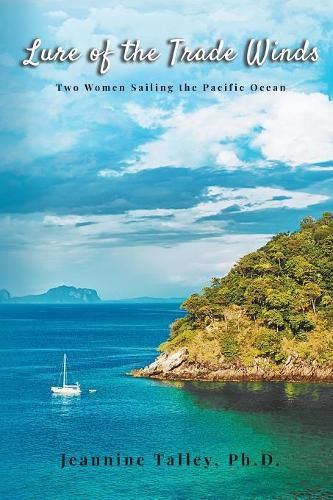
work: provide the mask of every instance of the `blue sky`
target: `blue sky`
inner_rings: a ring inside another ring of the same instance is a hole
[[[304,0],[243,2],[206,0],[199,1],[145,1],[143,5],[130,0],[120,2],[92,1],[36,0],[29,2],[4,0],[2,4],[0,65],[2,77],[1,81],[0,246],[0,287],[8,288],[13,294],[36,293],[62,283],[96,288],[104,298],[141,296],[183,296],[201,288],[213,276],[223,275],[244,254],[261,246],[275,233],[295,229],[304,215],[319,216],[323,211],[332,210],[333,165],[332,36],[333,14],[331,0]],[[219,38],[241,52],[249,38],[268,38],[278,41],[281,46],[298,47],[305,38],[318,47],[320,58],[316,63],[265,64],[262,68],[246,68],[240,55],[232,64],[215,63],[179,64],[171,68],[166,65],[168,47],[165,41],[171,37],[182,37],[190,47],[212,47]],[[78,47],[83,54],[91,47],[100,47],[103,39],[110,39],[114,47],[126,39],[140,39],[144,47],[157,47],[162,54],[155,64],[123,64],[114,56],[109,74],[100,77],[84,57],[74,65],[46,64],[34,69],[21,67],[19,63],[25,56],[23,49],[36,37],[42,38],[43,47]],[[185,81],[194,85],[237,82],[248,87],[250,83],[286,85],[288,92],[280,93],[170,93],[58,93],[55,84],[141,84],[150,82],[176,85]]]

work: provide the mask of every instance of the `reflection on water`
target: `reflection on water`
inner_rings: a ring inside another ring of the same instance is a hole
[[[270,414],[277,419],[290,416],[295,420],[299,419],[306,425],[313,425],[318,432],[333,433],[333,386],[329,384],[312,384],[284,382],[246,382],[242,383],[236,382],[206,382],[178,381],[173,385],[183,390],[190,396],[192,401],[202,408],[215,410],[236,411],[248,414]]]
[[[51,394],[51,410],[59,416],[64,417],[70,417],[75,409],[80,405],[81,395],[79,394],[75,395],[71,395]]]
[[[223,383],[189,382],[183,382],[182,388],[192,395],[200,405],[214,409],[220,408],[251,412],[279,411],[284,411],[291,407],[319,409],[325,408],[325,412],[333,411],[333,386],[327,385],[274,382],[253,382],[239,383],[229,382]]]

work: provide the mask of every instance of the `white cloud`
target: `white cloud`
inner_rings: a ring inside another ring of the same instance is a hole
[[[170,113],[168,110],[156,107],[144,108],[132,102],[130,102],[125,105],[125,110],[128,114],[140,127],[150,129],[155,128],[162,125],[164,120]]]
[[[206,217],[217,215],[226,208],[237,205],[236,210],[243,212],[258,210],[289,208],[298,209],[326,201],[327,196],[268,187],[227,189],[219,186],[210,186],[205,194],[205,200],[188,209],[168,209],[132,210],[121,214],[107,215],[51,215],[36,214],[27,216],[0,216],[0,251],[3,255],[0,265],[5,286],[17,293],[40,292],[52,286],[64,283],[96,287],[105,298],[148,294],[157,296],[188,294],[195,287],[201,287],[213,276],[220,276],[227,272],[237,259],[263,245],[270,238],[270,234],[228,234],[227,223],[216,220],[201,220]],[[6,263],[10,262],[12,267],[13,257],[20,271],[19,279],[6,271]],[[29,282],[34,284],[30,291],[25,288]],[[124,272],[129,279],[123,280]],[[112,276],[112,287],[108,276]]]
[[[82,216],[72,215],[68,215],[64,217],[51,215],[46,215],[43,219],[43,223],[45,226],[68,227],[74,226],[78,224],[83,223],[87,221],[87,218]]]
[[[112,169],[103,169],[99,171],[98,171],[97,175],[98,177],[107,178],[114,177],[118,177],[122,175],[119,171]]]
[[[314,4],[309,0],[302,2],[298,0],[290,0],[280,9],[280,3],[275,0],[265,0],[255,3],[250,0],[243,0],[241,10],[238,1],[232,0],[225,0],[222,5],[215,0],[203,0],[199,2],[184,0],[180,3],[176,0],[163,0],[158,3],[148,0],[138,8],[138,4],[133,0],[125,0],[119,5],[112,7],[105,7],[105,0],[95,1],[93,9],[90,2],[81,0],[80,5],[74,8],[63,0],[58,0],[58,8],[65,8],[71,15],[71,19],[93,20],[99,30],[109,30],[122,36],[138,35],[138,27],[145,38],[152,36],[153,40],[164,40],[173,36],[185,36],[191,40],[195,35],[207,40],[217,36],[221,39],[221,31],[225,38],[241,40],[258,33],[263,37],[271,37],[285,43],[300,42],[307,33],[311,34],[312,41],[316,42],[327,37],[327,33],[321,21],[325,20],[326,25],[332,22],[333,17],[330,0],[319,0]],[[75,37],[75,31],[68,35]],[[70,30],[70,25],[66,24],[66,29]]]
[[[78,238],[89,243],[92,237],[97,237],[101,234],[108,235],[107,239],[117,245],[127,245],[131,239],[131,235],[145,234],[151,232],[152,236],[156,233],[156,244],[159,245],[159,235],[178,234],[181,241],[181,234],[195,237],[199,232],[201,239],[210,238],[227,230],[226,223],[218,220],[204,220],[207,218],[218,215],[228,208],[236,206],[235,210],[241,212],[248,212],[260,210],[289,208],[290,209],[301,209],[327,201],[328,196],[324,195],[267,187],[245,188],[225,188],[218,186],[210,186],[205,194],[206,200],[186,209],[140,209],[128,211],[122,214],[81,216],[73,215],[58,216],[48,215],[44,217],[43,222],[44,227],[58,227],[60,231],[69,230],[66,240],[73,241]],[[78,234],[77,225],[81,225],[79,232]],[[97,247],[99,243],[97,238],[95,242]],[[100,243],[104,244],[103,237]],[[76,232],[71,232],[74,227]]]
[[[220,166],[224,158],[225,166],[232,167],[239,166],[240,161],[230,145],[221,144],[221,140],[232,139],[248,132],[255,123],[255,114],[244,116],[237,114],[230,117],[231,105],[218,105],[207,106],[191,112],[184,112],[178,107],[170,117],[160,119],[159,125],[166,130],[155,140],[146,143],[139,146],[136,152],[137,156],[128,161],[129,166],[125,171],[134,173],[142,170],[164,166],[198,168],[212,162]]]
[[[16,133],[23,133],[16,144],[16,148],[8,147],[4,144],[2,157],[4,166],[7,162],[13,163],[19,161],[23,163],[31,161],[36,158],[69,150],[76,145],[83,132],[82,126],[74,125],[70,109],[71,98],[57,91],[49,84],[39,91],[33,91],[10,93],[1,98],[2,112],[0,120],[0,130],[5,130]]]
[[[59,252],[58,235],[49,238],[49,244],[34,246],[34,252],[21,246],[19,251],[14,250],[4,255],[0,249],[0,267],[3,285],[14,295],[20,295],[28,293],[41,293],[53,286],[64,284],[96,288],[104,299],[147,295],[154,296],[184,296],[208,283],[211,277],[224,275],[241,256],[265,244],[270,235],[240,235],[226,236],[209,240],[182,243],[172,248],[151,245],[136,247],[116,247],[110,241],[107,247],[86,248],[79,245],[76,240],[62,246]],[[12,221],[10,231],[14,229],[14,221]],[[53,230],[61,232],[61,227]]]
[[[178,108],[172,114],[165,117],[154,108],[154,115],[158,117],[158,124],[165,130],[155,139],[141,145],[137,148],[135,157],[130,158],[124,172],[134,172],[164,166],[196,168],[210,164],[217,167],[236,168],[250,166],[238,156],[242,151],[242,144],[238,141],[248,138],[253,149],[258,149],[266,162],[281,162],[294,166],[328,161],[333,158],[333,104],[325,94],[317,93],[286,92],[275,94],[263,94],[245,95],[231,99],[220,98],[220,103],[185,112]],[[150,111],[136,106],[136,116],[150,115]],[[243,157],[248,153],[244,149]]]
[[[58,43],[77,46],[83,51],[93,46],[99,46],[103,38],[109,38],[114,48],[126,38],[140,39],[145,47],[156,46],[162,53],[162,58],[148,69],[152,79],[170,75],[170,70],[165,63],[168,51],[167,40],[172,37],[181,37],[186,40],[186,44],[193,48],[199,45],[212,47],[218,39],[224,38],[226,44],[233,46],[238,50],[241,61],[244,44],[251,37],[270,38],[279,42],[281,46],[297,46],[306,37],[310,37],[312,44],[323,43],[327,48],[331,42],[329,38],[329,26],[333,24],[332,12],[323,1],[305,9],[299,1],[288,1],[281,11],[278,1],[265,0],[254,4],[250,0],[242,2],[243,8],[239,8],[239,2],[232,0],[224,1],[222,5],[215,0],[206,0],[194,3],[188,1],[178,2],[174,0],[156,3],[149,1],[139,7],[134,0],[128,0],[111,7],[105,7],[105,0],[94,2],[94,8],[87,2],[80,1],[79,5],[72,7],[66,2],[58,1],[59,11],[52,11],[56,25],[49,28]],[[187,64],[177,66],[177,73],[198,80],[206,76],[210,68],[206,65],[192,65],[190,72]],[[130,79],[132,74],[139,73],[137,65],[125,65],[120,63],[118,58],[113,59],[113,70],[117,75],[126,76]],[[79,77],[88,74],[92,75],[91,65],[80,62],[66,69],[68,81],[74,76]],[[219,70],[219,78],[228,78],[230,67],[224,65]],[[49,67],[43,67],[43,76],[54,77],[57,71],[60,77],[62,72],[58,70],[51,72]],[[62,24],[58,23],[60,16],[67,12],[68,16],[63,18]],[[305,64],[300,72],[308,73],[308,68]]]
[[[264,82],[275,80],[290,83],[290,74],[294,84],[307,89],[309,79],[319,89],[322,85],[319,76],[321,69],[320,63],[311,65],[270,65],[257,71],[244,70],[241,51],[249,36],[278,38],[282,44],[299,44],[306,33],[311,33],[311,44],[319,42],[329,46],[328,27],[333,20],[332,13],[324,0],[317,2],[315,7],[307,0],[307,10],[297,1],[289,1],[276,16],[278,2],[243,2],[251,7],[240,9],[236,0],[228,0],[221,5],[215,0],[205,0],[195,3],[186,0],[180,4],[174,0],[156,3],[148,1],[138,7],[134,0],[126,0],[120,5],[105,7],[105,0],[94,2],[94,9],[87,0],[71,7],[63,0],[58,0],[56,10],[52,2],[34,0],[48,16],[50,36],[62,46],[77,46],[84,54],[86,49],[100,46],[103,38],[110,38],[113,48],[125,38],[141,39],[144,47],[155,46],[161,50],[161,60],[151,65],[122,64],[117,56],[113,56],[110,77],[125,82],[149,78],[156,81],[185,79],[195,83],[201,82],[208,77],[216,82],[260,77]],[[130,158],[124,172],[136,172],[165,165],[195,168],[208,164],[232,169],[248,167],[241,148],[235,146],[235,141],[252,133],[254,127],[263,127],[262,132],[256,131],[252,143],[253,147],[259,148],[267,160],[285,161],[291,165],[324,161],[331,155],[330,135],[331,119],[323,131],[328,109],[327,101],[320,105],[324,120],[317,119],[311,142],[307,114],[301,106],[317,106],[317,96],[306,104],[306,97],[296,99],[291,105],[288,96],[248,96],[232,99],[216,96],[220,103],[189,112],[171,108],[171,99],[180,101],[179,96],[148,95],[140,101],[151,101],[149,107],[132,102],[126,105],[128,115],[141,127],[147,129],[165,128],[156,140],[142,143]],[[62,118],[48,117],[47,105],[39,106],[37,102],[43,93],[38,90],[30,100],[35,104],[29,108],[30,122],[43,123],[40,141],[31,141],[33,134],[28,131],[22,145],[34,157],[71,149],[94,123],[107,124],[111,117],[105,110],[105,103],[110,97],[99,96],[99,105],[83,93],[63,100]],[[173,36],[183,36],[190,47],[202,46],[211,47],[219,37],[240,50],[239,58],[234,65],[183,64],[171,69],[166,66],[167,47],[166,40]],[[81,84],[83,81],[101,79],[96,74],[95,66],[82,57],[77,63],[69,65],[44,64],[34,70],[26,69],[35,80]],[[72,130],[69,117],[79,117],[86,127],[79,126],[79,130]],[[293,132],[285,126],[290,106],[293,113],[290,123],[294,126]],[[121,110],[115,109],[112,121],[119,121],[124,108],[121,103]],[[295,145],[304,131],[306,139],[302,145]],[[59,100],[54,89],[49,101]],[[277,132],[279,126],[283,127],[283,133]],[[58,132],[60,119],[62,133]],[[312,142],[312,152],[308,151]],[[237,111],[238,102],[241,109]]]
[[[213,221],[200,221],[204,218],[218,215],[230,207],[236,206],[235,211],[248,212],[260,210],[289,208],[290,209],[299,209],[322,203],[330,198],[325,195],[308,193],[268,187],[244,188],[224,188],[217,186],[212,186],[207,189],[207,200],[187,209],[171,209],[137,210],[128,213],[128,217],[141,218],[152,216],[173,216],[173,218],[152,223],[164,227],[173,229],[189,231],[193,231],[192,223],[197,223],[196,228],[207,234],[213,233],[217,230],[221,230],[220,223]]]
[[[310,167],[306,170],[310,171],[319,172],[324,172],[333,171],[333,166],[323,166],[315,165]]]
[[[242,166],[244,164],[237,156],[234,151],[217,147],[217,151],[216,160],[215,158],[216,165],[226,167],[233,167],[233,168]]]
[[[293,166],[329,161],[333,159],[333,103],[328,96],[318,93],[307,94],[293,92],[289,92],[281,98],[271,102],[268,110],[262,117],[260,125],[262,130],[253,141],[253,145],[260,148],[263,154],[268,160],[285,162]]]
[[[69,17],[67,13],[66,12],[61,10],[56,10],[58,11],[51,11],[47,12],[48,17],[53,20],[62,21],[65,19],[67,19]]]
[[[107,141],[123,141],[130,149],[131,139],[148,136],[156,139],[143,139],[135,153],[128,152],[129,162],[122,172],[135,172],[164,165],[198,168],[205,165],[238,169],[252,167],[245,160],[248,148],[261,153],[262,158],[255,163],[256,167],[282,161],[292,166],[307,164],[307,170],[331,169],[330,165],[322,167],[316,163],[332,161],[332,103],[324,94],[295,92],[281,95],[212,95],[207,98],[151,95],[138,97],[138,101],[127,104],[125,117],[123,100],[119,99],[110,114],[110,97],[58,94],[50,84],[43,89],[44,81],[71,83],[100,80],[94,67],[83,58],[71,66],[47,64],[29,72],[28,86],[35,91],[7,92],[2,104],[2,129],[19,135],[14,147],[9,140],[1,153],[8,150],[12,160],[26,158],[32,161],[36,158],[74,149],[84,137],[92,151],[102,151]],[[2,253],[0,275],[6,277],[6,287],[17,280],[25,293],[27,283],[35,283],[35,293],[62,282],[98,288],[105,297],[148,294],[163,295],[190,291],[194,285],[200,286],[212,276],[225,274],[237,258],[265,243],[269,235],[227,235],[228,224],[214,219],[222,211],[236,205],[239,212],[286,208],[298,210],[326,201],[331,194],[329,184],[326,195],[267,187],[250,188],[211,186],[200,203],[187,209],[134,210],[114,215],[79,216],[74,214],[65,216],[36,214],[25,217],[0,217],[0,241],[7,251]],[[243,1],[226,0],[222,3],[215,0],[160,0],[146,0],[139,5],[135,0],[123,0],[121,5],[105,8],[105,0],[90,1],[70,2],[66,0],[55,0],[34,0],[49,23],[47,38],[62,46],[78,46],[81,50],[100,45],[103,38],[110,38],[114,47],[125,38],[140,38],[145,47],[153,45],[161,49],[162,57],[158,63],[151,65],[122,64],[115,57],[109,78],[127,81],[156,81],[223,82],[227,81],[285,83],[300,89],[325,91],[326,52],[321,51],[321,59],[317,64],[287,65],[270,65],[251,71],[242,66],[241,55],[233,65],[182,64],[173,69],[166,67],[167,37],[182,36],[191,47],[214,45],[216,39],[221,38],[241,51],[248,37],[270,37],[285,45],[297,45],[305,36],[330,51],[333,13],[331,0],[289,0],[282,5],[278,0]],[[99,166],[99,176],[111,183],[118,170]],[[135,136],[128,117],[144,130]],[[2,65],[13,66],[13,59],[3,56]],[[182,236],[189,239],[196,237],[201,240],[180,243]],[[104,125],[94,136],[93,124]],[[310,189],[321,193],[325,188],[321,185]],[[182,109],[179,100],[185,101]],[[117,136],[112,138],[116,127]]]
[[[215,186],[208,188],[208,194],[215,200],[215,203],[225,203],[227,199],[229,206],[235,204],[240,207],[240,210],[245,212],[257,210],[276,209],[286,208],[297,209],[306,208],[312,205],[319,204],[329,199],[326,195],[316,194],[299,191],[294,191],[283,189],[267,187],[228,189]]]

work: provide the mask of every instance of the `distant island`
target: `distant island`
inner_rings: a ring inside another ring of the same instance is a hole
[[[185,298],[173,297],[162,298],[150,297],[140,297],[121,299],[105,300],[103,301],[98,295],[96,290],[88,288],[78,288],[71,286],[62,285],[50,289],[45,293],[33,295],[29,295],[20,297],[11,297],[10,292],[5,289],[0,289],[0,303],[31,303],[57,304],[61,303],[66,304],[76,304],[80,303],[85,304],[90,303],[139,304],[170,303],[181,304]]]
[[[150,366],[132,372],[133,376],[163,379],[226,380],[254,380],[333,381],[333,213],[324,213],[318,221],[308,216],[302,220],[299,232],[277,234],[262,248],[243,257],[224,278],[212,278],[211,284],[199,294],[193,294],[181,306],[188,314],[173,323],[168,341],[159,346],[161,354]]]
[[[62,285],[57,287],[49,289],[46,293],[35,295],[29,295],[21,297],[11,297],[9,292],[6,290],[0,290],[0,303],[6,302],[15,303],[27,303],[50,304],[76,304],[80,303],[84,304],[101,302],[101,300],[96,291],[97,290],[86,288],[78,288],[71,286]]]

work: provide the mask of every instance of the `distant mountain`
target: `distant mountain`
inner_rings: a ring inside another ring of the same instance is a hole
[[[17,303],[32,303],[55,304],[61,303],[65,304],[94,303],[130,303],[137,304],[172,303],[179,304],[184,301],[184,297],[169,297],[165,298],[147,297],[139,297],[124,299],[118,299],[102,301],[94,289],[84,288],[78,288],[71,286],[62,285],[51,289],[44,293],[33,295],[28,295],[20,297],[11,297],[9,292],[4,289],[0,289],[0,303],[6,302]]]
[[[101,300],[96,291],[97,290],[86,288],[77,288],[73,286],[67,286],[63,285],[58,287],[52,288],[45,293],[37,295],[29,295],[21,297],[16,297],[11,299],[11,302],[22,303],[38,303],[55,304],[60,303],[64,304],[93,303],[99,303]]]
[[[10,300],[10,293],[5,289],[0,289],[0,303],[2,302],[6,302]]]
[[[149,303],[181,303],[184,301],[184,297],[169,297],[165,298],[147,297],[134,297],[136,298],[119,299],[109,300],[106,302],[113,303],[144,303],[142,304]]]

